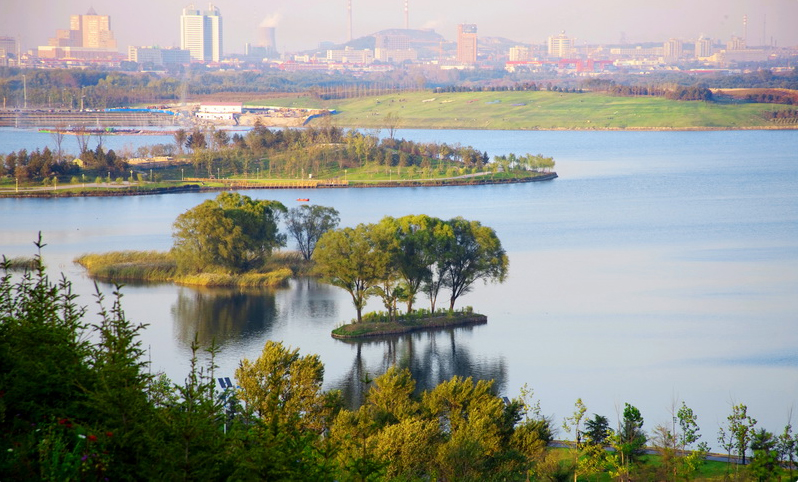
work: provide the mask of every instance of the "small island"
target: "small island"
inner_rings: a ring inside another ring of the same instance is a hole
[[[473,312],[468,306],[465,310],[454,312],[442,311],[432,314],[428,312],[417,313],[412,316],[403,316],[394,321],[386,320],[365,321],[361,323],[352,323],[341,326],[332,331],[332,337],[343,341],[354,341],[368,338],[387,337],[422,331],[481,325],[487,323],[487,316]]]
[[[415,331],[485,324],[488,317],[474,312],[471,306],[455,311],[457,299],[472,290],[476,281],[504,282],[510,261],[494,230],[477,222],[458,217],[446,220],[426,215],[409,215],[398,218],[387,216],[377,223],[362,223],[355,227],[338,228],[339,214],[335,208],[305,204],[289,209],[277,201],[256,200],[238,193],[224,192],[179,215],[173,225],[174,244],[169,252],[123,251],[82,255],[74,261],[85,268],[92,278],[110,282],[165,282],[208,287],[270,288],[282,286],[292,276],[314,276],[349,293],[356,311],[356,320],[334,330],[333,337],[346,340],[402,334]],[[362,313],[371,296],[379,297],[387,311]],[[448,308],[436,310],[439,294],[448,291]],[[289,236],[296,242],[297,251],[275,251],[285,246]],[[426,295],[430,309],[413,307],[420,295]],[[277,229],[282,219],[288,234]],[[399,303],[405,304],[404,313],[399,310]]]
[[[88,142],[91,137],[84,129],[75,136],[82,142],[76,157],[62,150],[64,132],[54,131],[56,149],[12,152],[0,166],[0,197],[117,196],[248,189],[320,189],[324,188],[449,186],[546,181],[556,178],[554,158],[530,153],[493,156],[469,146],[417,142],[395,138],[393,129],[388,137],[326,125],[295,130],[272,130],[257,124],[253,129],[243,133],[196,127],[190,131],[180,129],[173,134],[174,143],[139,148],[135,154],[106,150],[102,144],[102,135],[96,134],[97,148],[89,149]]]

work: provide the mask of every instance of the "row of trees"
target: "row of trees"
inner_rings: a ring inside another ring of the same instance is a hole
[[[574,434],[569,462],[547,448],[557,432],[552,418],[543,415],[532,391],[524,387],[518,397],[505,401],[495,393],[492,382],[455,377],[419,394],[408,371],[395,366],[373,380],[360,381],[369,387],[365,403],[356,409],[344,408],[340,393],[322,391],[324,367],[317,355],[306,355],[269,340],[256,360],[243,360],[235,374],[235,388],[216,389],[213,345],[208,350],[207,364],[199,361],[200,347],[194,342],[189,372],[181,384],[151,373],[138,335],[145,326],[126,319],[118,290],[109,308],[100,293],[98,322],[86,322],[86,308],[78,305],[68,280],[51,283],[37,255],[35,269],[13,278],[6,270],[0,280],[0,471],[9,480],[406,480],[586,480],[604,472],[619,480],[691,480],[706,448],[696,444],[700,437],[696,415],[683,403],[676,413],[678,425],[655,428],[650,442],[662,455],[660,464],[646,464],[640,454],[648,439],[640,410],[626,403],[614,431],[604,416],[587,417],[587,407],[578,399],[573,415],[564,418],[564,431]],[[797,439],[788,425],[779,437],[758,429],[741,404],[728,419],[722,438],[734,441],[735,449],[754,452],[750,466],[735,470],[756,480],[773,480],[789,471],[778,464],[795,460]]]
[[[541,154],[534,155],[528,154],[518,156],[512,153],[508,155],[494,156],[493,162],[501,167],[506,173],[512,170],[531,171],[537,171],[548,172],[555,167],[555,162],[553,158],[544,156]]]
[[[302,177],[308,174],[320,174],[371,165],[389,169],[411,168],[443,171],[454,168],[483,170],[488,164],[490,159],[487,153],[479,151],[470,146],[454,145],[443,143],[424,143],[390,137],[381,138],[375,133],[347,130],[334,126],[308,127],[302,130],[290,129],[274,130],[258,125],[244,135],[236,133],[230,137],[224,130],[178,130],[174,136],[177,152],[190,154],[197,175],[215,176],[217,172],[227,175],[251,175],[257,171],[268,177]]]
[[[509,263],[508,258],[494,230],[479,223],[458,217],[446,221],[426,215],[410,215],[399,218],[385,217],[378,223],[366,224],[329,231],[321,236],[313,254],[317,272],[324,281],[344,289],[351,295],[357,314],[357,322],[362,322],[362,310],[371,295],[380,297],[391,319],[395,319],[398,313],[397,303],[406,303],[408,314],[413,312],[413,305],[419,294],[424,293],[429,298],[431,312],[435,312],[436,302],[441,288],[450,289],[449,309],[453,310],[457,299],[472,289],[477,280],[501,282],[506,278]]]
[[[662,97],[673,100],[690,100],[713,101],[713,95],[710,89],[705,87],[695,85],[689,86],[684,86],[673,84],[654,84],[650,85],[632,84],[629,85],[616,83],[614,80],[602,78],[584,80],[583,87],[592,91],[603,92],[613,95],[624,96],[655,96]]]

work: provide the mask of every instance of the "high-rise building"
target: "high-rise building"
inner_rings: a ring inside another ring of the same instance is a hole
[[[519,46],[510,47],[508,57],[509,55],[509,61],[526,61],[530,60],[530,50],[528,46],[517,45]]]
[[[222,28],[222,19],[218,7],[210,4],[209,9],[203,12],[191,5],[183,9],[181,17],[181,49],[188,50],[192,60],[203,62],[219,62],[223,55]]]
[[[701,36],[695,43],[695,49],[694,54],[696,58],[706,58],[712,56],[713,53],[712,40],[708,38]]]
[[[457,54],[457,61],[461,63],[476,63],[477,59],[477,46],[478,42],[477,35],[477,26],[474,24],[460,24],[458,27]]]
[[[61,29],[56,31],[56,37],[49,40],[49,45],[53,47],[75,47],[99,49],[111,51],[117,51],[117,44],[111,29],[110,15],[97,15],[93,8],[90,8],[86,15],[74,15],[70,16],[70,30]]]
[[[564,31],[559,34],[560,35],[548,37],[548,54],[550,57],[565,58],[571,57],[574,47],[574,40],[566,35]]]
[[[745,39],[737,36],[732,36],[731,40],[727,44],[727,50],[734,51],[741,51],[747,48]]]
[[[662,45],[664,50],[663,54],[666,60],[672,61],[677,60],[682,57],[683,49],[683,44],[681,40],[673,38],[671,38]]]
[[[56,31],[56,37],[49,39],[49,45],[37,47],[35,55],[42,59],[60,60],[65,59],[72,59],[80,61],[105,61],[116,62],[124,57],[117,52],[117,43],[111,30],[110,16],[104,15],[97,15],[92,7],[86,15],[71,15],[70,20],[70,29],[60,29]]]

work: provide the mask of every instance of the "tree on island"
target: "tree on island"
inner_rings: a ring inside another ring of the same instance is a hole
[[[285,236],[279,233],[277,224],[280,213],[286,212],[285,206],[277,201],[255,200],[241,194],[224,192],[212,200],[208,200],[178,216],[173,226],[174,245],[172,250],[179,269],[184,272],[199,271],[210,271],[241,272],[261,267],[271,254],[272,250],[285,245]]]
[[[479,280],[503,282],[506,278],[509,262],[507,255],[493,229],[482,225],[477,221],[468,221],[458,216],[447,223],[452,227],[453,235],[449,240],[446,258],[443,261],[446,267],[444,274],[444,285],[451,289],[450,304],[449,310],[453,310],[457,298],[471,290],[475,281]]]
[[[311,206],[303,205],[289,209],[286,219],[286,225],[289,233],[296,242],[300,252],[305,260],[310,260],[314,252],[317,243],[321,236],[328,231],[336,228],[340,221],[339,212],[332,207],[328,207],[316,205]]]
[[[392,320],[395,316],[395,304],[400,300],[407,302],[409,314],[416,294],[423,289],[429,295],[433,313],[438,291],[441,286],[451,288],[449,310],[453,311],[457,298],[471,290],[476,280],[503,282],[506,277],[509,263],[507,256],[494,230],[475,221],[468,221],[460,217],[447,221],[422,215],[399,218],[386,217],[377,224],[359,225],[356,229],[348,228],[326,232],[318,242],[314,256],[317,271],[323,280],[349,291],[357,312],[357,323],[362,321],[362,310],[369,295],[375,294],[381,297]]]
[[[328,283],[346,290],[351,295],[357,314],[357,322],[362,322],[362,310],[366,303],[370,289],[378,284],[388,262],[387,254],[376,250],[373,241],[373,237],[369,226],[361,224],[354,228],[345,228],[327,232],[318,241],[314,255],[317,273]]]

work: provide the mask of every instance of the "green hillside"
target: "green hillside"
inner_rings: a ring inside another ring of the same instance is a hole
[[[620,97],[589,93],[539,92],[476,92],[435,94],[428,92],[411,92],[361,98],[325,101],[310,97],[279,98],[259,101],[251,105],[276,105],[298,107],[331,108],[339,112],[332,120],[337,126],[387,129],[386,115],[391,112],[400,119],[399,127],[408,128],[515,129],[646,129],[757,128],[775,126],[762,117],[762,113],[787,108],[781,105],[749,103],[719,103],[696,101],[677,101],[656,97]]]

